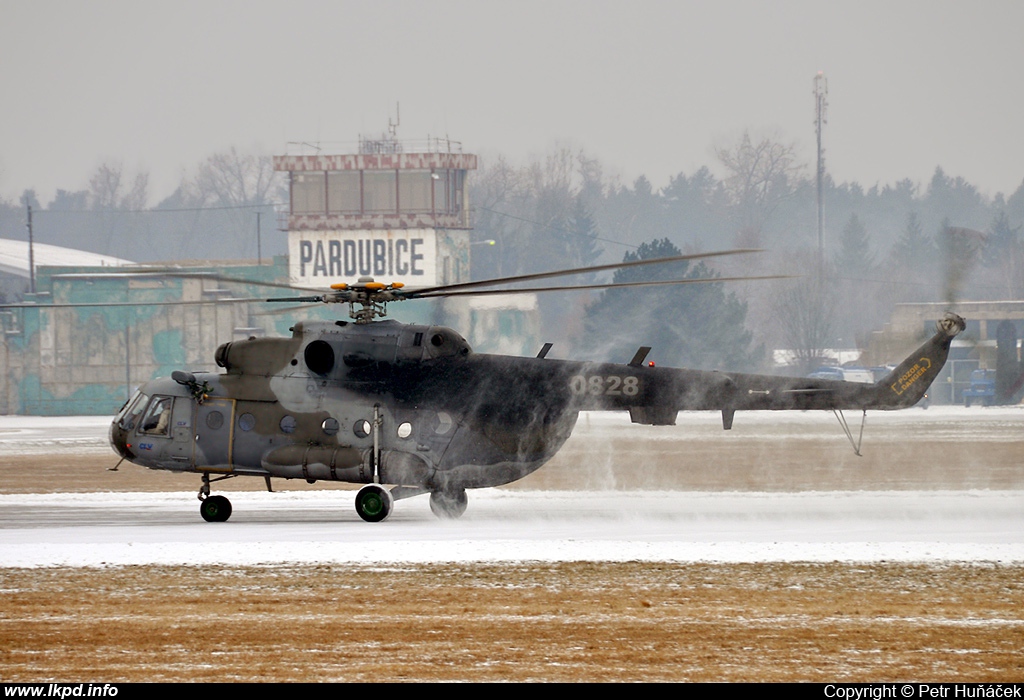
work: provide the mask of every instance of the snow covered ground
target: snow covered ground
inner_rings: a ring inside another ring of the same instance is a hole
[[[375,563],[538,560],[755,562],[760,561],[964,561],[1024,562],[1024,492],[890,492],[782,493],[520,492],[487,490],[471,493],[470,509],[459,522],[435,521],[423,497],[398,502],[392,518],[381,524],[365,524],[354,514],[351,492],[233,493],[234,514],[228,523],[209,524],[200,520],[195,493],[145,494],[73,494],[0,496],[0,561],[5,566],[164,564]]]
[[[559,491],[488,490],[470,492],[469,510],[459,522],[438,522],[431,514],[425,497],[399,501],[389,521],[370,525],[359,520],[352,507],[354,492],[337,491],[230,494],[235,513],[228,523],[209,524],[200,519],[195,493],[0,494],[0,565],[21,567],[150,564],[234,565],[284,563],[394,564],[424,562],[563,560],[715,562],[798,561],[925,561],[1024,562],[1024,491],[869,491],[766,493],[757,492]],[[0,417],[0,450],[6,454],[73,453],[106,449],[107,417],[48,418]],[[1024,426],[1024,412],[1018,408],[965,410],[950,408],[869,415],[869,425],[889,421],[967,425],[976,420],[978,441],[1013,439]],[[757,414],[739,416],[750,429],[732,439],[778,439],[780,431],[797,439],[823,421],[836,421],[830,414]],[[578,430],[610,435],[629,428],[628,418],[594,413],[582,419]],[[680,423],[686,430],[722,430],[715,414],[680,414]]]

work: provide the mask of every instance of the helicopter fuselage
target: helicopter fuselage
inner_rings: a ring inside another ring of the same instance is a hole
[[[530,371],[530,364],[552,366],[548,361],[472,354],[466,341],[449,328],[382,322],[364,325],[344,323],[297,324],[290,339],[258,338],[228,344],[218,349],[217,360],[227,372],[190,374],[191,384],[161,378],[145,384],[112,422],[110,438],[115,450],[128,460],[155,469],[416,486],[431,491],[494,486],[519,479],[546,463],[570,436],[579,409],[565,392],[557,391],[558,379],[549,372]]]
[[[210,475],[293,478],[396,485],[410,493],[464,493],[465,489],[501,485],[520,479],[546,463],[569,438],[580,411],[609,410],[628,411],[634,423],[670,425],[680,410],[721,410],[726,430],[739,410],[888,409],[912,405],[921,398],[944,362],[951,340],[962,327],[962,319],[937,333],[885,379],[874,385],[816,379],[740,374],[656,367],[644,363],[640,352],[629,365],[476,354],[459,334],[446,327],[402,324],[392,321],[366,323],[297,323],[290,338],[252,338],[222,345],[215,358],[225,373],[180,373],[144,384],[114,418],[110,431],[111,446],[125,459],[149,468],[203,473],[206,484]]]

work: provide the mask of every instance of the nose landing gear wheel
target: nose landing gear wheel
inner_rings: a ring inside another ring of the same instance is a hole
[[[201,501],[200,512],[204,520],[208,522],[224,522],[228,520],[232,512],[232,507],[229,500],[226,497],[217,495],[218,496],[210,496]]]
[[[463,515],[468,505],[468,498],[465,489],[461,489],[455,492],[433,491],[430,495],[430,507],[435,516],[441,519],[457,519]]]
[[[377,484],[370,484],[360,489],[355,500],[356,511],[361,518],[368,522],[381,522],[389,516],[393,506],[393,497],[389,491]]]

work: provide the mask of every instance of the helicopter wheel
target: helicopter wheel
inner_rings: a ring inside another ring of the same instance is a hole
[[[393,498],[390,491],[377,484],[368,484],[360,489],[355,500],[356,511],[361,518],[368,522],[379,522],[384,520],[389,516],[393,506]]]
[[[226,497],[217,495],[208,497],[201,502],[200,511],[201,515],[206,522],[224,522],[228,520],[232,512],[232,507],[230,502]]]
[[[430,507],[435,516],[440,519],[448,519],[452,520],[460,518],[467,509],[468,501],[467,493],[465,489],[460,489],[454,492],[438,491],[433,491],[430,495]]]

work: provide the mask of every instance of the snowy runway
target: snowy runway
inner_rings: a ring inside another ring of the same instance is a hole
[[[646,492],[526,492],[487,490],[470,494],[470,509],[459,522],[435,521],[424,496],[398,502],[391,518],[382,524],[365,524],[353,513],[351,492],[233,493],[234,514],[228,523],[204,523],[200,518],[194,493],[130,494],[66,494],[0,496],[0,562],[14,567],[152,564],[236,565],[282,563],[329,563],[390,564],[430,562],[593,561],[759,562],[764,561],[971,561],[1024,562],[1024,492],[951,492],[658,493]]]

